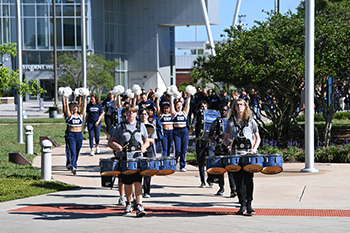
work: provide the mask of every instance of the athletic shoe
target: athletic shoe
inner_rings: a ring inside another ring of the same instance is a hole
[[[72,168],[72,166],[70,165],[68,165],[66,166],[67,170],[71,170]]]
[[[250,206],[249,204],[247,207],[247,214],[250,215],[255,215],[256,213],[252,208],[251,204]]]
[[[220,188],[216,194],[217,196],[221,196],[225,193],[224,188]]]
[[[126,207],[124,213],[125,214],[129,214],[134,210],[134,206],[132,202],[131,203],[126,201]]]
[[[136,208],[136,216],[138,217],[142,217],[146,215],[146,213],[143,206],[144,205],[138,204]]]
[[[207,182],[209,187],[212,188],[213,186],[213,182],[212,184],[209,180],[209,178],[207,178]]]
[[[205,188],[206,184],[205,186],[205,183],[201,183],[199,187],[200,188]]]
[[[96,153],[92,150],[90,153],[90,156],[94,156],[95,154]]]
[[[126,206],[126,198],[124,196],[120,196],[119,200],[118,201],[118,205],[125,206]]]
[[[73,168],[72,171],[73,175],[76,175],[77,171],[77,168]]]
[[[99,154],[100,152],[100,148],[98,147],[96,147],[96,154]]]
[[[185,168],[181,168],[180,171],[182,172],[186,172],[188,170]]]
[[[235,214],[238,215],[243,215],[247,213],[247,209],[245,205],[241,205],[240,210]]]
[[[150,198],[151,197],[150,194],[145,193],[143,196],[145,198]]]
[[[237,196],[237,192],[233,191],[231,191],[230,196],[230,198],[233,198]]]

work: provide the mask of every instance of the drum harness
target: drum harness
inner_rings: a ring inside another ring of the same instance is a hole
[[[252,147],[251,141],[247,138],[244,136],[243,132],[244,128],[248,126],[250,120],[249,116],[247,119],[243,125],[244,126],[239,125],[236,120],[234,116],[232,119],[233,119],[234,126],[238,128],[240,132],[238,138],[234,140],[233,144],[233,148],[237,151],[238,150],[247,150],[247,151],[251,149]]]
[[[204,121],[204,114],[202,109],[199,109],[199,110],[196,115],[196,117],[195,132],[197,137],[196,139],[196,143],[197,143],[203,147],[207,146],[209,142],[208,138],[203,138],[205,132],[204,127],[205,122]]]
[[[220,117],[219,117],[214,121],[216,121],[215,130],[216,138],[215,136],[216,145],[214,153],[217,154],[221,155],[222,154],[228,154],[228,150],[226,146],[224,145],[223,141],[222,136],[224,133],[223,129],[224,127],[224,122],[222,118]]]
[[[138,121],[137,120],[136,126],[136,130],[132,132],[126,128],[126,124],[125,122],[121,122],[121,124],[123,132],[124,134],[125,132],[129,133],[131,138],[130,138],[129,142],[126,143],[123,147],[124,147],[123,150],[124,153],[136,151],[140,151],[141,149],[141,143],[136,140],[135,135],[136,133],[140,133],[141,131],[141,123]]]

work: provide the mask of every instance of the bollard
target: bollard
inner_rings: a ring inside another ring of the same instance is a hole
[[[31,126],[29,125],[25,127],[26,144],[26,154],[33,154],[33,129],[35,129]]]
[[[51,166],[52,166],[51,162],[52,158],[51,159],[52,151],[51,149],[52,145],[51,141],[47,140],[43,140],[41,144],[42,147],[41,152],[41,180],[47,180],[47,181],[51,180],[51,170],[52,170]]]

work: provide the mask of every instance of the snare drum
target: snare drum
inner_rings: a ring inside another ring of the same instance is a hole
[[[255,155],[251,154],[253,155],[246,155],[242,157],[243,161],[243,169],[248,172],[254,173],[255,172],[260,172],[263,168],[263,157],[260,155]]]
[[[210,174],[217,175],[224,174],[226,171],[225,167],[226,161],[226,157],[224,156],[207,156],[207,173]]]
[[[125,175],[130,175],[136,173],[138,170],[138,161],[140,160],[136,159],[126,159],[128,160],[123,160],[121,161],[122,167],[121,165],[122,169],[122,174]]]
[[[241,156],[236,156],[228,155],[230,156],[225,156],[225,169],[230,172],[237,172],[241,170],[240,162]]]
[[[157,174],[159,171],[159,161],[158,159],[154,157],[155,158],[142,158],[139,160],[140,164],[140,174],[143,176],[151,176]]]
[[[283,171],[283,165],[282,167],[283,162],[283,158],[281,154],[273,154],[271,155],[265,155],[264,157],[263,168],[261,172],[265,174],[277,174]]]
[[[100,170],[101,176],[115,176],[121,174],[120,163],[116,158],[112,157],[113,158],[101,158],[99,161]]]
[[[174,173],[175,171],[175,166],[176,168],[175,161],[175,157],[163,157],[159,158],[159,173],[158,171],[157,175],[169,175]]]

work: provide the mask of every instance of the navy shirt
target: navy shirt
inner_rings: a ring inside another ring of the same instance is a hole
[[[139,110],[143,109],[141,108],[147,108],[145,107],[152,105],[155,109],[156,107],[155,103],[151,100],[148,99],[146,102],[142,101],[138,104]]]
[[[98,104],[92,105],[90,102],[87,106],[88,119],[87,120],[88,123],[93,123],[94,125],[97,121],[99,117],[103,112],[103,109],[101,104]]]

